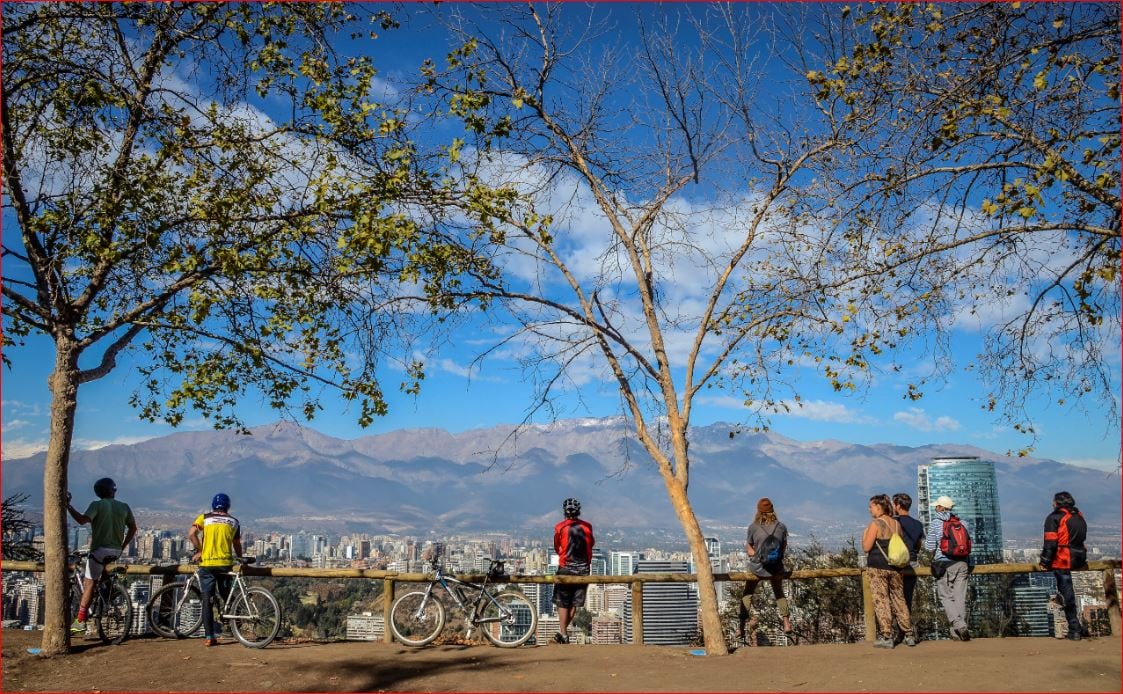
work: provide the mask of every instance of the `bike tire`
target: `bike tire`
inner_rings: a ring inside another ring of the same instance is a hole
[[[426,645],[434,641],[445,626],[445,611],[443,606],[435,596],[429,595],[424,591],[415,591],[399,596],[393,603],[390,613],[390,628],[394,638],[404,645],[418,647]]]
[[[113,645],[119,645],[127,639],[132,624],[133,610],[129,594],[121,584],[114,582],[108,589],[108,594],[102,593],[103,589],[99,586],[97,599],[99,603],[95,618],[98,635],[103,642]]]
[[[165,638],[185,638],[199,630],[202,624],[202,596],[198,586],[193,583],[176,582],[162,587],[152,597],[146,607],[146,614],[149,626],[158,635]]]
[[[511,648],[521,646],[535,634],[538,618],[536,609],[525,595],[515,592],[504,592],[487,601],[480,616],[481,620],[496,619],[501,621],[482,622],[479,626],[486,639],[498,647]]]
[[[275,597],[265,588],[255,587],[245,588],[245,593],[235,598],[228,614],[232,616],[227,620],[231,630],[236,639],[244,645],[251,648],[262,648],[270,644],[278,634],[281,624],[281,609]]]

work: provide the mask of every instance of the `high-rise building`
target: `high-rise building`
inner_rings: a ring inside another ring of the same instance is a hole
[[[1050,597],[1056,593],[1056,579],[1051,573],[1031,573],[1013,577],[1012,584],[1015,626],[1018,636],[1052,636],[1054,632],[1052,612],[1050,608]]]
[[[955,503],[953,511],[966,525],[971,535],[972,547],[969,565],[996,563],[1002,563],[1003,538],[996,476],[993,462],[974,457],[933,458],[929,465],[918,465],[918,504],[920,517],[927,529],[934,514],[935,500],[944,495],[949,496]]]
[[[974,457],[933,458],[929,464],[918,466],[918,504],[920,517],[927,529],[935,513],[935,501],[941,496],[949,496],[954,502],[953,513],[963,521],[971,535],[972,547],[967,563],[972,566],[982,564],[1001,563],[1003,555],[1003,538],[996,476],[993,462]],[[970,630],[980,635],[997,635],[998,625],[1008,623],[1007,604],[1015,602],[1013,586],[1002,576],[971,575],[968,580],[968,619]],[[933,590],[933,599],[939,604]]]
[[[554,585],[539,583],[521,583],[517,585],[521,591],[535,607],[539,616],[550,615],[553,611],[551,601],[552,601]]]
[[[639,552],[629,551],[611,551],[609,558],[609,565],[608,569],[609,575],[630,575],[634,573],[636,564],[642,557]]]
[[[595,547],[592,552],[591,567],[591,575],[608,575],[608,558],[604,551]]]
[[[698,629],[698,598],[696,586],[684,583],[644,583],[642,597],[643,623],[643,643],[654,645],[687,645],[695,639]],[[689,573],[689,562],[678,561],[639,560],[636,564],[636,573]],[[626,643],[634,643],[631,599],[623,604],[623,618]]]

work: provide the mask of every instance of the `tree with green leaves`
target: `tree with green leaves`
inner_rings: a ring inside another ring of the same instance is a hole
[[[256,392],[277,409],[293,406],[311,419],[326,389],[355,403],[363,426],[387,410],[377,370],[425,311],[397,309],[406,294],[420,295],[457,275],[466,264],[487,275],[486,262],[447,242],[422,214],[427,200],[466,193],[449,190],[438,159],[430,159],[411,142],[402,104],[383,104],[376,69],[368,58],[339,56],[333,47],[348,40],[359,46],[394,26],[390,16],[340,4],[176,3],[43,3],[5,6],[3,32],[2,127],[5,233],[3,248],[4,346],[46,337],[54,347],[54,369],[49,379],[51,425],[44,477],[46,600],[42,653],[66,653],[70,637],[65,623],[67,467],[80,386],[108,375],[128,355],[143,380],[131,400],[144,418],[177,424],[193,409],[218,427],[241,426],[235,408],[240,398]],[[414,363],[402,388],[416,390],[422,373]]]
[[[1112,366],[1120,340],[1120,7],[1101,3],[1010,3],[966,4],[876,4],[829,9],[803,46],[800,65],[814,91],[814,107],[854,141],[821,170],[816,209],[850,239],[856,260],[869,268],[871,294],[907,292],[942,310],[916,313],[920,328],[940,337],[953,327],[982,324],[986,342],[974,367],[992,392],[982,404],[1033,436],[1032,416],[1025,408],[1031,395],[1046,393],[1061,406],[1093,396],[1091,411],[1117,413],[1118,380]],[[947,371],[946,360],[932,375]],[[914,384],[918,396],[925,381]]]

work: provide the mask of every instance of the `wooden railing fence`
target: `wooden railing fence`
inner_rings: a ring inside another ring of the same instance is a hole
[[[625,576],[513,575],[506,578],[512,583],[549,584],[629,584],[631,592],[633,643],[643,644],[643,587],[645,583],[697,582],[696,574],[681,573],[642,573]],[[421,583],[430,581],[433,574],[366,569],[324,569],[289,567],[247,566],[241,569],[246,575],[257,576],[315,578],[358,578],[383,580],[383,611],[388,623],[396,583]],[[861,578],[866,639],[873,640],[875,633],[873,604],[866,573],[862,568],[799,569],[788,573],[783,578],[795,581],[828,578]],[[1112,635],[1123,634],[1119,596],[1113,572],[1123,564],[1120,560],[1089,561],[1087,570],[1101,572]],[[169,576],[194,573],[195,565],[152,565],[124,564],[124,573],[131,575],[162,575]],[[1040,571],[1035,564],[1021,563],[976,565],[970,571],[974,575],[1020,574]],[[0,564],[1,571],[43,572],[45,566],[40,562],[6,561]],[[714,574],[715,581],[743,582],[754,576],[746,571]],[[459,579],[477,582],[483,580],[483,574],[460,574]],[[930,567],[919,567],[914,570],[918,576],[931,576]],[[393,642],[390,628],[385,628],[386,643]]]

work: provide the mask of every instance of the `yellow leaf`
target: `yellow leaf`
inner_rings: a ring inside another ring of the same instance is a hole
[[[1064,24],[1064,23],[1063,19],[1056,19],[1053,23],[1053,27],[1057,29],[1063,28]]]
[[[1036,74],[1033,82],[1035,89],[1040,90],[1044,89],[1046,85],[1046,81],[1045,76],[1043,72]]]
[[[1033,216],[1036,212],[1034,208],[1030,207],[1022,207],[1018,209],[1018,214],[1024,218],[1028,219]]]

